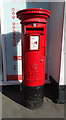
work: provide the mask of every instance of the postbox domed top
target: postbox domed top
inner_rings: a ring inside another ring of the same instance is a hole
[[[39,8],[31,8],[27,9],[24,9],[17,12],[17,18],[18,18],[23,21],[26,19],[34,17],[33,18],[39,17],[47,19],[50,15],[50,11],[45,9]]]

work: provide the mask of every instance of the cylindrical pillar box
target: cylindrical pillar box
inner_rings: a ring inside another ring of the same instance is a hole
[[[46,25],[47,21],[46,21],[50,15],[50,11],[48,10],[37,8],[29,8],[31,9],[26,9],[18,11],[17,14],[17,19],[18,17],[21,21],[22,29],[22,70],[23,80],[22,85],[24,96],[24,103],[27,107],[31,108],[35,108],[41,105],[42,105],[43,101],[43,88],[45,81],[45,71],[46,55]]]

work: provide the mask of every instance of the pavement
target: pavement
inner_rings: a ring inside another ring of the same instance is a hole
[[[1,89],[0,92],[0,99],[2,99],[2,101],[0,101],[0,111],[2,110],[2,112],[0,112],[0,119],[1,118],[64,118],[64,104],[62,104],[54,103],[50,98],[46,97],[44,97],[43,104],[42,106],[37,109],[33,110],[27,108],[22,105],[22,98],[20,89],[17,85],[16,87],[10,86],[4,86],[1,92]]]

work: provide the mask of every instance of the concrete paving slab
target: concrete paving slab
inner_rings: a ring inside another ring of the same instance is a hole
[[[57,104],[52,102],[52,100],[46,97],[44,97],[43,106],[40,107],[40,108],[33,110],[29,109],[25,107],[21,104],[21,99],[22,99],[20,94],[19,96],[20,91],[18,94],[18,87],[17,90],[12,88],[13,89],[8,89],[10,88],[3,90],[6,92],[0,93],[0,97],[2,94],[2,118],[64,118],[64,104]],[[15,97],[16,96],[18,97]]]

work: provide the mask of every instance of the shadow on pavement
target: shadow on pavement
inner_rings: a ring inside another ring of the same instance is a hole
[[[15,101],[16,103],[21,104],[21,105],[26,106],[23,104],[23,93],[22,90],[20,90],[20,85],[10,85],[10,86],[4,86],[2,87],[2,91],[0,91],[0,92],[2,92],[2,94],[4,94],[6,96],[9,97],[11,100]],[[57,90],[55,94],[53,93],[52,89],[53,89],[53,86],[50,85],[46,85],[44,86],[44,96],[52,100],[54,103],[57,103],[57,98],[58,98],[58,91]],[[52,93],[53,93],[53,94]],[[53,95],[54,94],[54,95]]]

